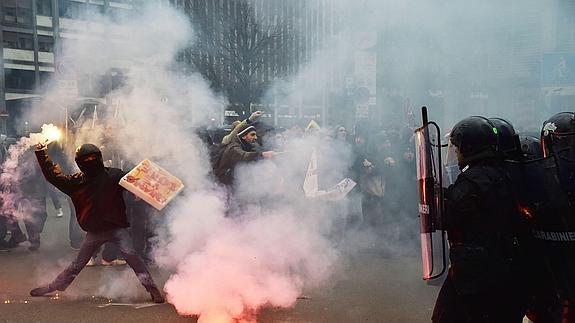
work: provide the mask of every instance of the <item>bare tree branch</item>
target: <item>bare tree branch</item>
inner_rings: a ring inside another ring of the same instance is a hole
[[[290,70],[287,66],[294,63],[287,52],[299,35],[292,24],[282,24],[276,16],[272,21],[260,19],[264,14],[256,11],[247,0],[225,0],[221,6],[217,5],[209,6],[210,0],[192,1],[192,12],[191,19],[198,37],[194,46],[190,48],[193,66],[209,80],[214,89],[225,92],[228,96],[231,103],[241,103],[246,110],[248,104],[259,102],[274,79],[286,76],[286,71]]]

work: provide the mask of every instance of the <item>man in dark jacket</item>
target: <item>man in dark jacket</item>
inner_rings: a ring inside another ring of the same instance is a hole
[[[256,152],[255,146],[257,141],[257,136],[255,127],[247,123],[245,124],[241,124],[237,126],[238,134],[227,143],[218,162],[214,172],[216,177],[220,183],[227,185],[232,185],[234,178],[234,170],[239,163],[256,161],[262,158],[272,158],[274,155],[274,151]]]
[[[78,222],[82,228],[87,234],[74,261],[49,284],[36,288],[30,291],[31,296],[42,296],[58,290],[63,291],[68,287],[88,262],[93,254],[103,243],[110,242],[116,244],[129,266],[133,269],[141,283],[150,294],[154,302],[161,303],[165,301],[155,284],[142,259],[135,251],[127,229],[129,225],[126,215],[126,209],[123,196],[124,189],[118,184],[124,173],[120,169],[104,167],[101,151],[95,145],[85,144],[77,148],[75,160],[81,171],[71,175],[63,175],[59,166],[51,161],[44,145],[37,145],[36,156],[46,180],[72,198]]]

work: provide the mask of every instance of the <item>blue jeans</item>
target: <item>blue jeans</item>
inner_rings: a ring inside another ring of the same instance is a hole
[[[85,266],[93,255],[104,243],[108,242],[116,245],[122,255],[128,264],[133,270],[142,285],[149,291],[157,288],[146,266],[141,257],[135,252],[128,230],[124,228],[101,232],[87,232],[86,236],[74,261],[58,275],[54,281],[49,285],[55,288],[62,291],[66,289]]]

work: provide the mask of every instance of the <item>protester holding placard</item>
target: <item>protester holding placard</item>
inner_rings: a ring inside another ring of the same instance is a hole
[[[126,209],[123,196],[124,188],[119,185],[119,181],[125,174],[121,169],[104,167],[101,151],[95,145],[85,144],[77,148],[75,159],[81,171],[71,175],[62,174],[59,166],[50,160],[45,145],[39,144],[36,150],[36,156],[45,177],[48,181],[72,199],[79,224],[87,233],[75,260],[50,283],[29,291],[32,296],[41,296],[57,291],[64,291],[72,282],[88,262],[93,254],[103,243],[110,242],[116,244],[127,263],[133,269],[141,283],[150,294],[154,302],[161,303],[165,301],[161,293],[156,286],[143,260],[135,251],[127,229],[129,225],[126,215]]]

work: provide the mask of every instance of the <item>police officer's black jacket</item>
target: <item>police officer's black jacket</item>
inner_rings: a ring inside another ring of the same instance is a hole
[[[517,235],[522,229],[520,225],[520,217],[516,209],[511,182],[502,168],[493,162],[483,161],[470,166],[459,175],[455,183],[448,188],[445,194],[445,203],[444,228],[447,230],[450,244],[450,255],[451,265],[449,273],[452,277],[459,293],[477,293],[493,284],[499,284],[508,277],[512,276],[521,265],[522,255],[518,245]]]
[[[83,230],[90,232],[100,232],[115,229],[128,227],[129,224],[127,220],[123,195],[124,189],[119,185],[119,181],[125,174],[122,170],[114,168],[105,168],[95,176],[91,177],[82,172],[69,175],[62,174],[61,170],[59,165],[53,163],[45,149],[36,151],[36,156],[45,178],[52,184],[61,191],[71,197],[76,211],[76,216],[79,224]]]

